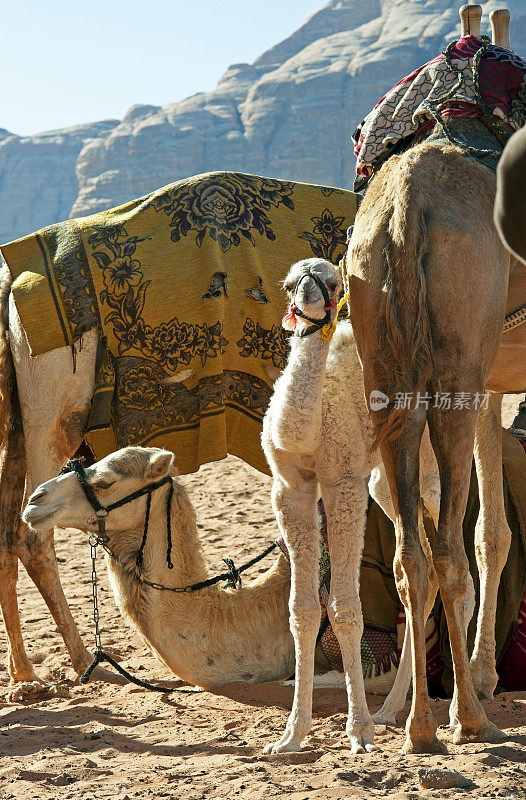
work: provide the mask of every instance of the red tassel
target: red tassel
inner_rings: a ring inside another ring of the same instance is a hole
[[[282,327],[286,330],[295,330],[297,323],[297,319],[294,312],[294,307],[292,301],[290,304],[288,313],[283,317],[282,322]]]

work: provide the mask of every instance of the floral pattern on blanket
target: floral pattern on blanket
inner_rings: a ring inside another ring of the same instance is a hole
[[[214,173],[198,183],[182,183],[152,198],[152,204],[156,211],[165,213],[170,217],[171,239],[176,242],[193,231],[198,231],[194,242],[200,247],[207,233],[219,246],[223,252],[239,245],[243,237],[256,247],[253,230],[273,242],[275,238],[267,212],[273,207],[278,208],[281,204],[293,211],[293,183],[265,178],[254,178],[236,173]]]
[[[167,367],[173,372],[182,364],[187,365],[198,355],[203,366],[207,360],[223,353],[228,341],[222,334],[222,327],[219,321],[212,325],[179,322],[177,316],[155,327],[148,325],[142,317],[147,291],[151,281],[145,280],[140,261],[135,256],[138,243],[147,240],[128,235],[125,226],[121,224],[113,226],[96,226],[88,241],[91,246],[99,247],[90,254],[103,271],[104,290],[100,294],[101,305],[107,305],[111,311],[105,316],[104,323],[112,325],[115,336],[118,340],[118,354],[123,355],[131,350],[139,350],[162,366]]]

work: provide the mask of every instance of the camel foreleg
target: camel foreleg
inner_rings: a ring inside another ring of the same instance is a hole
[[[70,347],[62,347],[34,358],[30,357],[27,341],[15,306],[11,298],[9,309],[10,342],[17,377],[18,395],[24,432],[27,469],[26,495],[31,494],[38,485],[55,476],[67,459],[74,455],[84,436],[86,422],[94,387],[96,351],[99,336],[95,330],[85,334],[82,347],[77,349],[75,372]],[[22,522],[18,522],[14,540],[15,551],[42,595],[56,623],[77,674],[81,676],[93,658],[83,643],[71,613],[61,585],[53,542],[54,529],[38,534]],[[123,683],[122,679],[99,667],[92,677]]]
[[[265,747],[264,753],[274,753],[300,750],[302,741],[311,728],[315,645],[320,622],[321,610],[318,593],[319,559],[319,522],[316,505],[317,483],[314,477],[305,480],[294,467],[286,469],[280,468],[280,477],[275,478],[272,490],[272,502],[279,527],[289,551],[291,566],[291,586],[289,604],[289,621],[295,647],[295,688],[293,704],[284,732],[278,741]]]

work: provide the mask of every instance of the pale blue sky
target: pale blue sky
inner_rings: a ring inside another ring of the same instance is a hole
[[[82,3],[69,0],[26,0],[22,3],[3,0],[0,15],[0,126],[21,135],[102,119],[120,118],[133,103],[165,104],[214,87],[228,65],[238,62],[251,62],[267,49],[290,34],[315,11],[325,4],[326,0],[163,0],[93,0]]]

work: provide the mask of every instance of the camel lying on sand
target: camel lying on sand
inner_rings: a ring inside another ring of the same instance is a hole
[[[144,496],[110,512],[105,521],[105,537],[115,557],[106,556],[111,585],[120,611],[128,624],[135,629],[151,652],[175,674],[188,682],[205,687],[212,687],[235,681],[257,682],[286,679],[294,672],[294,645],[288,622],[288,600],[290,588],[290,563],[282,553],[263,575],[235,590],[214,585],[189,592],[161,591],[141,582],[140,577],[170,587],[186,587],[209,579],[201,548],[194,509],[186,490],[176,476],[172,453],[158,448],[126,447],[85,469],[85,473],[99,501],[105,506],[169,475],[172,480],[152,492],[147,538],[142,548],[146,508]],[[49,524],[75,528],[88,532],[98,532],[98,519],[88,502],[73,471],[44,482],[30,497],[22,519],[40,534]],[[174,488],[170,504],[171,568],[168,563],[167,508],[170,486]],[[366,680],[366,687],[373,692],[378,685],[375,676]],[[137,570],[137,556],[142,551],[142,573]],[[315,664],[316,671],[327,669],[324,661]],[[17,698],[18,686],[11,691]]]

